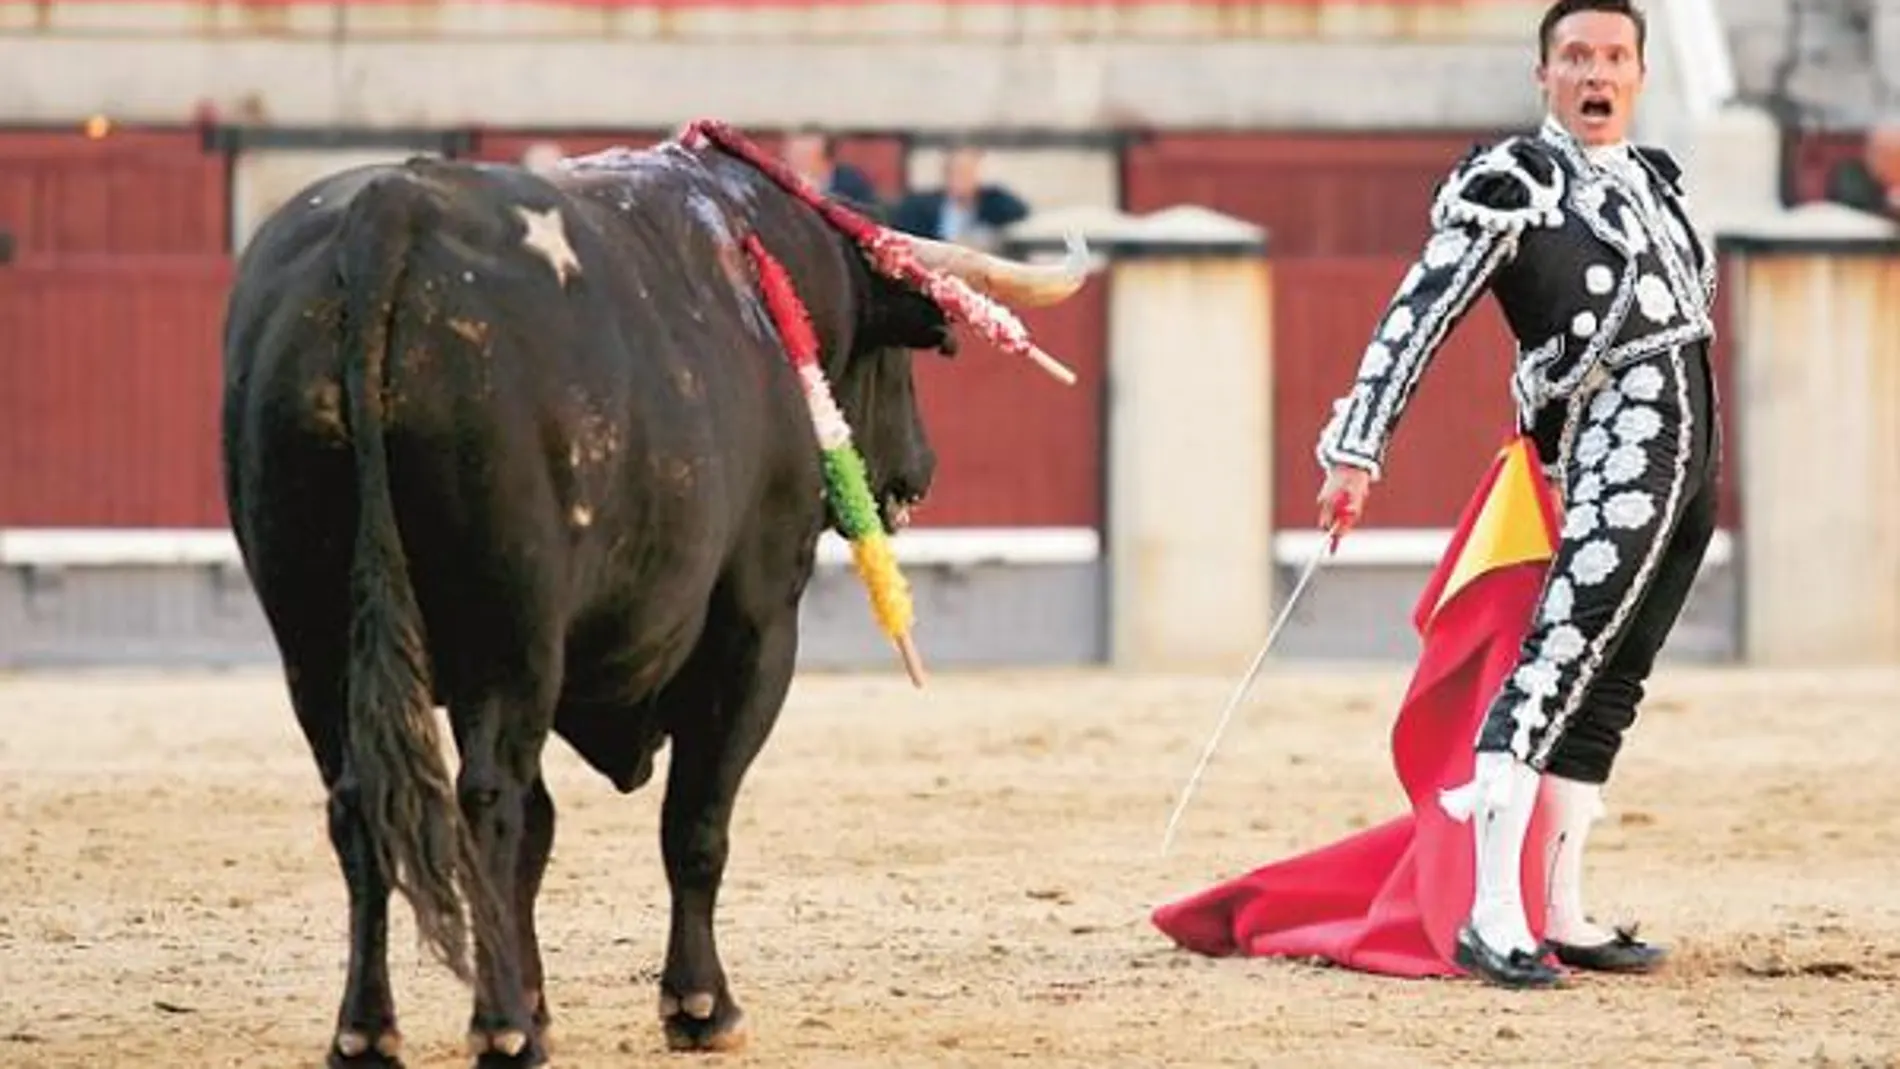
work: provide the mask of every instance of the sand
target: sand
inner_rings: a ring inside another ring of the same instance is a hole
[[[1173,948],[1146,920],[1152,905],[1399,812],[1384,739],[1405,672],[1278,667],[1263,677],[1211,768],[1170,857],[1158,856],[1163,823],[1233,679],[1119,677],[1100,671],[941,675],[920,695],[896,677],[803,676],[741,799],[719,926],[725,962],[750,1023],[750,1049],[713,1060],[753,1067],[1045,1066],[1900,1065],[1900,671],[1812,674],[1666,667],[1624,755],[1588,875],[1594,911],[1675,946],[1673,969],[1653,978],[1589,978],[1561,992],[1505,993],[1467,981],[1401,981],[1289,961],[1205,959]],[[345,948],[344,890],[324,830],[322,794],[274,673],[20,678],[0,683],[0,1063],[54,1067],[319,1065],[341,989]],[[669,1063],[653,1011],[667,904],[657,842],[657,788],[620,796],[557,743],[548,752],[560,830],[540,909],[556,1026],[553,1065],[593,1067]],[[406,908],[396,908],[391,962],[410,1067],[461,1066],[467,994],[416,949]]]

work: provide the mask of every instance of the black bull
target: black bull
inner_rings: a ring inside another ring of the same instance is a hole
[[[623,792],[646,783],[660,745],[672,743],[660,831],[672,916],[659,998],[667,1038],[676,1048],[729,1049],[744,1035],[712,926],[737,789],[773,726],[793,673],[800,602],[829,513],[811,416],[742,247],[750,234],[784,265],[808,311],[840,406],[851,423],[889,527],[929,488],[934,464],[912,394],[910,349],[953,349],[943,310],[917,290],[871,271],[861,251],[806,203],[732,156],[672,145],[544,180],[517,168],[420,160],[346,170],[306,187],[258,228],[240,263],[225,322],[223,448],[229,516],[282,659],[293,708],[327,790],[329,832],[349,891],[350,963],[329,1055],[331,1065],[398,1065],[399,1034],[385,955],[390,890],[411,902],[422,941],[475,990],[469,1038],[481,1066],[537,1065],[549,1016],[533,908],[554,835],[555,811],[539,767],[551,731]],[[1081,285],[1076,271],[956,257],[920,241],[916,250],[1006,301],[1051,303]],[[435,706],[445,707],[460,765],[452,775],[436,729]]]

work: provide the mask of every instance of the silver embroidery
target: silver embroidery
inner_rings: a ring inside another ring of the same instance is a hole
[[[1566,624],[1552,629],[1547,635],[1540,649],[1539,655],[1541,659],[1560,665],[1567,663],[1574,659],[1584,651],[1587,645],[1583,633],[1573,625]]]
[[[1574,603],[1574,590],[1569,578],[1558,577],[1549,584],[1543,599],[1542,620],[1548,623],[1562,623],[1570,619]]]
[[[1578,438],[1575,455],[1576,462],[1586,466],[1593,466],[1609,452],[1613,444],[1609,432],[1602,427],[1593,425],[1586,428]]]
[[[1603,488],[1602,475],[1595,471],[1586,472],[1577,480],[1572,492],[1572,497],[1575,502],[1582,503],[1594,502],[1600,497]],[[1610,461],[1606,460],[1606,468],[1610,466]]]
[[[1638,305],[1644,316],[1657,323],[1665,323],[1674,318],[1677,310],[1677,302],[1668,285],[1663,279],[1655,275],[1645,275],[1637,282],[1636,293]]]
[[[1662,418],[1656,409],[1646,406],[1632,406],[1618,414],[1614,423],[1614,431],[1620,442],[1631,445],[1639,445],[1655,437],[1661,430]]]
[[[1402,349],[1393,354],[1394,366],[1386,381],[1356,386],[1350,395],[1335,405],[1335,415],[1320,439],[1319,456],[1324,466],[1348,459],[1378,475],[1383,452],[1396,412],[1409,400],[1429,355],[1436,349],[1454,319],[1466,309],[1510,249],[1493,231],[1477,231],[1442,294],[1426,309]],[[1400,305],[1410,317],[1409,306]]]
[[[1633,444],[1626,444],[1613,449],[1605,459],[1602,471],[1604,483],[1612,486],[1632,481],[1643,476],[1647,466],[1647,457],[1641,447]]]
[[[1409,297],[1422,279],[1425,273],[1425,267],[1420,263],[1413,263],[1401,281],[1396,296],[1401,299]]]
[[[1562,539],[1573,540],[1585,538],[1594,533],[1598,525],[1598,510],[1595,504],[1579,503],[1568,510],[1561,533]]]
[[[1593,399],[1589,408],[1589,418],[1594,422],[1600,423],[1609,420],[1617,411],[1623,402],[1623,394],[1616,386],[1609,386],[1599,392]]]
[[[1441,269],[1456,263],[1470,247],[1470,238],[1460,230],[1443,230],[1434,234],[1423,251],[1422,262],[1428,269]]]
[[[1555,665],[1541,660],[1535,660],[1519,667],[1514,674],[1514,682],[1523,693],[1537,699],[1545,699],[1555,696],[1557,689],[1559,668]]]
[[[1657,513],[1652,494],[1639,489],[1629,489],[1611,496],[1602,506],[1602,516],[1605,523],[1612,528],[1627,530],[1635,530],[1649,523]]]
[[[1381,340],[1388,342],[1399,342],[1412,330],[1415,323],[1415,316],[1409,305],[1399,304],[1392,312],[1387,319],[1380,334]]]
[[[1621,632],[1630,614],[1646,592],[1649,581],[1667,546],[1672,527],[1665,523],[1664,529],[1656,531],[1649,540],[1643,559],[1623,598],[1588,650],[1567,695],[1528,761],[1541,770],[1580,704],[1606,654],[1608,644]],[[1670,354],[1678,406],[1677,441],[1668,491],[1661,510],[1666,517],[1677,515],[1688,476],[1688,467],[1695,435],[1695,422],[1688,395],[1687,377],[1682,366],[1682,353],[1678,350]]]
[[[1368,345],[1362,356],[1358,380],[1365,381],[1381,376],[1391,366],[1391,354],[1384,342],[1374,341]]]
[[[1614,544],[1606,539],[1597,539],[1583,545],[1573,556],[1569,570],[1576,584],[1584,586],[1596,585],[1609,577],[1615,570],[1620,562],[1618,550]]]
[[[1654,402],[1660,397],[1664,384],[1664,378],[1660,370],[1652,364],[1645,364],[1633,368],[1620,380],[1619,387],[1621,392],[1634,400],[1644,402]]]

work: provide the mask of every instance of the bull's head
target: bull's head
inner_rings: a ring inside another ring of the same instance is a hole
[[[928,496],[937,462],[919,410],[912,369],[913,351],[922,350],[954,355],[958,344],[951,321],[936,302],[907,283],[884,276],[854,255],[859,299],[855,343],[833,390],[853,425],[853,434],[865,462],[887,532],[908,524],[910,509]],[[1085,254],[1056,265],[1026,264],[946,243],[905,235],[913,254],[928,268],[959,278],[976,291],[1014,308],[1045,306],[1065,300],[1082,286],[1089,272]]]

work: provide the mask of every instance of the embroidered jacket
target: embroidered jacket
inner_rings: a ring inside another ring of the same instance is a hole
[[[1593,371],[1613,369],[1712,335],[1715,265],[1685,212],[1679,165],[1660,148],[1635,147],[1630,176],[1594,160],[1561,126],[1548,119],[1540,131],[1472,150],[1438,187],[1431,210],[1432,234],[1380,317],[1349,394],[1337,401],[1316,449],[1321,466],[1351,465],[1379,475],[1393,434],[1429,362],[1483,292],[1492,292],[1518,344],[1511,386],[1520,428],[1534,432],[1546,463],[1552,460],[1567,401]],[[1639,189],[1630,178],[1645,178],[1647,189]]]

